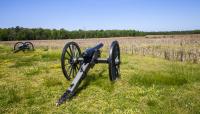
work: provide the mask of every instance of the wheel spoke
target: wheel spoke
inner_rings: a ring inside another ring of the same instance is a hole
[[[70,67],[72,65],[68,64],[65,64],[66,67]]]
[[[68,72],[71,68],[71,66],[68,66],[67,70]]]
[[[69,59],[66,55],[64,59],[66,60],[70,60]]]
[[[75,50],[76,52],[76,47],[73,45],[72,44],[72,49],[73,57],[76,57]]]
[[[69,78],[71,76],[72,70],[74,68],[70,67],[70,69]]]
[[[71,48],[72,44],[71,46],[70,44],[69,49],[71,53],[71,57],[73,57],[74,56]]]
[[[67,50],[66,48],[66,51],[69,56],[70,58],[71,56],[71,55]]]
[[[74,73],[73,77],[77,76],[76,75],[76,69],[74,67]]]
[[[77,73],[79,69],[78,66],[78,64],[76,67]]]
[[[75,47],[74,50],[74,57],[77,58],[77,51]]]
[[[66,50],[67,54],[65,54],[64,59],[67,60],[65,59],[69,60],[70,58],[70,54],[69,56],[68,50],[67,52]]]
[[[69,60],[70,61],[71,60],[67,58],[67,60],[65,57],[65,64],[70,64]]]
[[[75,53],[76,51],[76,56],[78,59],[79,55],[79,52],[77,48],[76,49]]]
[[[74,77],[74,68],[72,66],[72,77]]]

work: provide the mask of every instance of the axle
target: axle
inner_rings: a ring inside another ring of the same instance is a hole
[[[97,58],[95,61],[95,63],[105,63],[105,64],[109,63],[109,60],[104,58]],[[75,62],[77,62],[81,63],[85,60],[82,58],[77,58],[79,59],[75,58],[72,60]]]
[[[100,63],[107,64],[109,63],[109,58],[105,59],[107,58],[97,58],[95,61],[96,64]],[[74,62],[79,61],[77,62],[82,63],[83,62],[83,58],[77,58],[79,59],[75,58],[73,60]],[[117,58],[115,62],[116,65],[121,63],[118,62],[120,62]]]

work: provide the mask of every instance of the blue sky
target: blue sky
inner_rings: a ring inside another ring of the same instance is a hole
[[[83,29],[89,30],[100,29],[134,29],[144,31],[159,31],[182,30],[187,30],[200,29],[200,0],[0,0],[0,27],[5,28],[19,26],[30,28],[35,28],[39,27],[52,29],[55,28],[57,29],[64,28],[68,30]]]

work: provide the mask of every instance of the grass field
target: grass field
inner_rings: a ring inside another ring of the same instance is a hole
[[[116,114],[125,113],[150,113],[183,114],[200,113],[200,64],[195,64],[184,62],[170,61],[159,58],[156,58],[148,56],[143,56],[126,54],[122,53],[121,58],[122,58],[121,71],[121,78],[114,83],[110,83],[108,76],[108,66],[104,64],[99,64],[89,71],[87,76],[80,87],[75,97],[71,100],[58,107],[54,104],[67,88],[69,83],[64,77],[62,73],[60,63],[61,49],[50,49],[38,48],[33,52],[27,52],[25,53],[21,52],[13,54],[10,47],[4,45],[0,45],[0,114],[7,113],[16,113],[20,114],[25,113],[41,114],[45,113],[49,114],[54,113],[59,113],[63,114],[70,113],[74,114],[77,113],[118,113]],[[107,57],[107,53],[103,53],[103,57]]]

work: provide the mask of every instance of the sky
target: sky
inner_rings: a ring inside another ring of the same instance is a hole
[[[185,30],[189,30],[200,29],[200,0],[0,0],[0,28],[5,28],[19,26],[29,28],[36,28],[43,27],[41,28],[59,29],[63,28],[69,30],[78,30],[76,29],[90,30],[105,29],[103,30],[118,29],[133,29],[143,31],[164,31]]]

